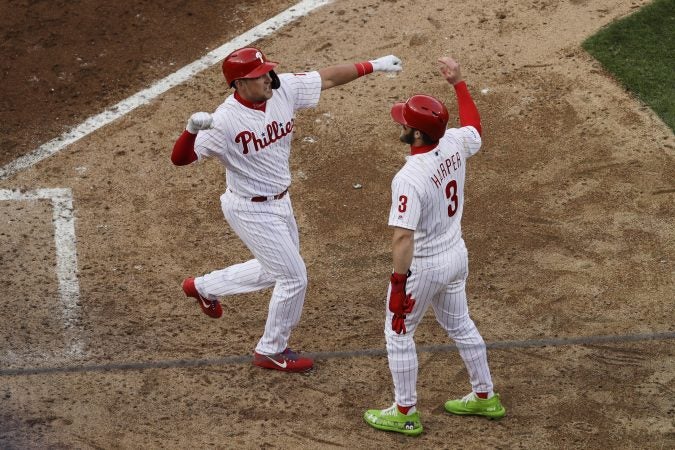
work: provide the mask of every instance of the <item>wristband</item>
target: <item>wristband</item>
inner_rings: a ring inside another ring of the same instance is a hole
[[[358,77],[360,77],[369,74],[373,72],[373,67],[372,63],[368,61],[364,61],[364,62],[355,63],[355,67],[357,71]]]

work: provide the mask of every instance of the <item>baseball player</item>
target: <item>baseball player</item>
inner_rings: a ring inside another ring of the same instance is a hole
[[[385,335],[389,366],[394,382],[395,402],[389,409],[365,411],[365,422],[378,429],[398,432],[408,435],[418,435],[424,431],[416,408],[418,363],[413,336],[416,328],[429,306],[433,308],[437,320],[456,344],[469,374],[473,391],[461,399],[446,401],[445,408],[449,413],[482,415],[494,419],[503,417],[506,412],[493,388],[484,342],[468,312],[465,285],[468,273],[468,254],[461,233],[466,167],[466,160],[477,152],[481,145],[481,126],[479,113],[462,78],[458,63],[450,57],[441,57],[439,61],[441,73],[456,92],[461,127],[446,129],[449,116],[447,109],[439,100],[427,95],[415,95],[403,103],[396,103],[391,110],[391,117],[402,126],[399,140],[410,145],[410,153],[405,164],[392,180],[392,202],[388,223],[394,229],[392,243],[393,269],[388,290],[388,307],[386,312]]]
[[[290,349],[288,343],[291,331],[299,323],[307,286],[307,271],[299,250],[299,237],[289,192],[290,180],[289,159],[296,110],[316,107],[321,91],[350,82],[373,72],[397,72],[403,69],[400,59],[392,55],[358,63],[335,65],[311,72],[278,74],[274,71],[278,64],[269,60],[258,48],[248,47],[234,51],[224,59],[222,67],[226,83],[235,90],[213,113],[197,112],[189,118],[186,129],[175,143],[171,157],[174,165],[184,165],[209,157],[217,158],[225,167],[227,189],[220,199],[224,217],[253,255],[253,259],[194,278],[184,279],[182,286],[184,293],[197,301],[203,312],[214,319],[223,316],[219,298],[273,287],[265,329],[255,349],[252,364],[265,368],[291,372],[302,372],[313,368],[313,360]]]

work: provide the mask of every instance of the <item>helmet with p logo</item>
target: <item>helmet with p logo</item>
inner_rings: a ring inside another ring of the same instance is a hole
[[[273,61],[269,61],[260,49],[252,47],[247,47],[236,50],[231,53],[223,60],[222,67],[223,73],[229,87],[233,87],[234,80],[256,78],[270,72],[273,80],[272,88],[278,88],[278,78],[273,70],[278,64]]]

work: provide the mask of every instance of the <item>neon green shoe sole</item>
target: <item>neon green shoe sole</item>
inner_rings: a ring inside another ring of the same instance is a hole
[[[506,410],[500,400],[499,394],[495,394],[489,399],[484,399],[478,398],[473,392],[460,399],[447,401],[444,405],[445,410],[450,413],[458,415],[477,415],[486,417],[493,420],[503,418],[506,414]]]
[[[381,430],[398,432],[410,436],[418,436],[424,431],[420,420],[420,416],[418,412],[408,415],[402,414],[396,409],[396,405],[391,406],[393,407],[383,410],[369,410],[364,413],[364,421],[374,428]]]

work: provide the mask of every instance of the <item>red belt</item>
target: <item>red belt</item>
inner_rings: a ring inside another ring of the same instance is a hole
[[[260,196],[252,197],[251,200],[253,202],[263,202],[269,200],[277,200],[282,198],[287,194],[288,190],[289,189],[287,189],[283,191],[283,192],[276,195],[267,197],[268,196]]]

